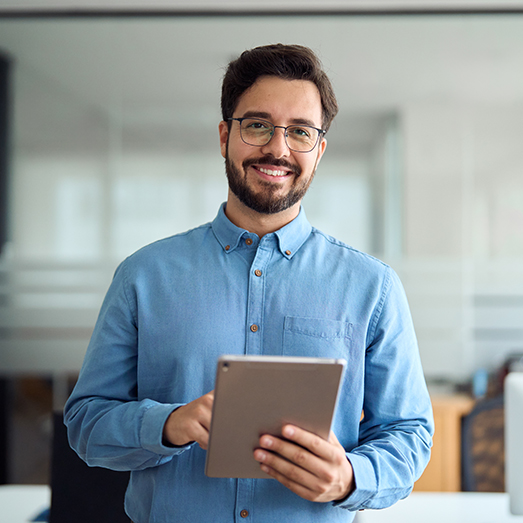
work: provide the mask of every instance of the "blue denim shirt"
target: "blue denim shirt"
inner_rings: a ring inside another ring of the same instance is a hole
[[[294,222],[261,238],[235,226],[226,218],[223,205],[214,222],[149,245],[126,259],[118,268],[104,302],[85,359],[78,382],[66,406],[65,415],[71,445],[89,465],[132,471],[124,505],[133,522],[291,522],[351,522],[357,509],[383,508],[408,495],[429,459],[433,427],[431,406],[421,367],[415,335],[407,302],[399,279],[388,266],[311,227],[302,210]],[[316,356],[344,358],[348,362],[332,427],[354,469],[356,490],[343,502],[313,503],[299,497],[273,479],[212,479],[204,475],[205,451],[195,444],[173,449],[162,444],[162,428],[171,411],[213,389],[217,358],[223,354],[254,354]],[[247,509],[247,519],[239,514]]]

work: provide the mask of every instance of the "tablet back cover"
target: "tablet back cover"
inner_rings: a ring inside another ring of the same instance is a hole
[[[256,478],[270,478],[260,468],[259,463],[254,460],[253,452],[259,445],[259,437],[264,434],[280,435],[283,424],[290,423],[312,432],[324,438],[328,438],[336,404],[339,385],[345,364],[345,360],[259,356],[222,356],[218,362],[213,410],[206,464],[206,474],[211,477]]]

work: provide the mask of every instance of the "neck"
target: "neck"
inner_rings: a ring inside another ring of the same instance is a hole
[[[300,209],[300,201],[290,208],[278,213],[270,214],[263,214],[255,211],[246,206],[229,190],[225,213],[228,219],[235,225],[257,235],[261,238],[265,235],[276,231],[288,224],[298,216]]]

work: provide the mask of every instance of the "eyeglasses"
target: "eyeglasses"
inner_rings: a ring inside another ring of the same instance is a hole
[[[243,142],[248,145],[261,147],[267,145],[273,137],[276,128],[280,128],[284,130],[284,135],[287,146],[291,151],[304,153],[312,151],[315,147],[320,137],[326,134],[326,130],[321,129],[306,125],[277,126],[268,121],[257,118],[228,118],[229,121],[235,120],[239,122],[240,126],[240,135]]]

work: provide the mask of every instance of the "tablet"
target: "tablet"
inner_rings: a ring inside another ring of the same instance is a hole
[[[264,434],[280,436],[283,425],[290,423],[328,439],[342,375],[346,364],[345,360],[321,358],[258,356],[223,356],[218,359],[213,409],[205,473],[210,477],[245,478],[270,478],[260,468],[260,464],[253,458],[253,452],[259,445],[259,437]]]

